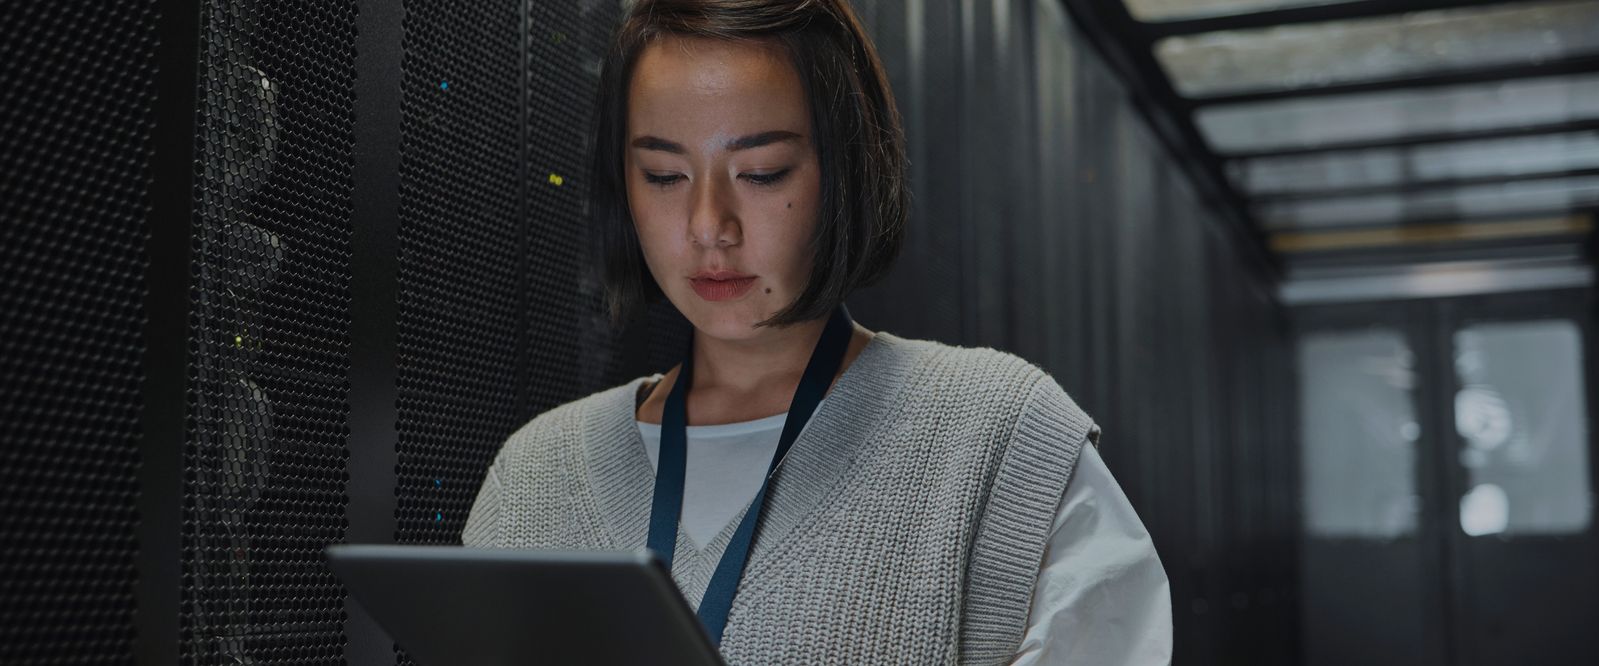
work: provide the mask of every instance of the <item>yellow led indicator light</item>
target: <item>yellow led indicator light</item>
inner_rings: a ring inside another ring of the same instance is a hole
[[[550,173],[548,178],[548,182],[556,186],[561,186],[564,182],[564,178],[556,173]]]
[[[242,347],[242,335],[235,335],[235,343],[236,347]]]

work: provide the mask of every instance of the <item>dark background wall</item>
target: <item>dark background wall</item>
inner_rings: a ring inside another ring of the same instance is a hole
[[[1104,428],[1100,451],[1153,536],[1172,584],[1177,663],[1289,663],[1296,660],[1294,613],[1296,506],[1292,382],[1286,323],[1272,296],[1267,267],[1206,203],[1154,133],[1120,78],[1092,47],[1061,3],[1052,0],[934,1],[867,0],[857,3],[889,71],[908,135],[914,203],[906,254],[893,276],[851,299],[851,311],[867,327],[970,346],[991,346],[1016,353],[1048,370]]]
[[[622,331],[606,326],[586,255],[587,132],[601,49],[621,10],[614,0],[349,3],[234,0],[13,3],[0,10],[0,122],[4,277],[0,524],[0,662],[26,664],[82,657],[145,663],[390,663],[396,654],[321,564],[321,547],[337,541],[455,543],[489,459],[513,428],[549,408],[673,363],[688,329],[667,306]],[[897,272],[849,302],[862,324],[904,336],[1010,350],[1048,369],[1103,426],[1102,453],[1153,534],[1172,581],[1179,663],[1292,662],[1295,523],[1285,334],[1263,264],[1212,211],[1146,124],[1132,98],[1054,0],[974,2],[858,2],[890,70],[911,145],[914,226]]]

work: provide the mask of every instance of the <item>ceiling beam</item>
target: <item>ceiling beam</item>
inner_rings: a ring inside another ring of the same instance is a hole
[[[1594,280],[1594,267],[1570,262],[1529,260],[1524,262],[1440,262],[1394,270],[1376,271],[1372,274],[1325,277],[1314,275],[1317,271],[1296,269],[1293,277],[1280,286],[1278,298],[1287,305],[1298,306],[1344,302],[1365,302],[1390,299],[1431,299],[1524,291],[1590,288]]]
[[[1519,0],[1355,0],[1319,5],[1287,8],[1242,14],[1143,24],[1147,26],[1148,34],[1155,40],[1167,37],[1221,31],[1259,29],[1287,25],[1370,18],[1422,11],[1464,8],[1491,5],[1513,5]]]
[[[1295,190],[1257,195],[1248,195],[1252,204],[1259,205],[1390,194],[1412,194],[1435,190],[1540,180],[1593,177],[1599,176],[1599,167],[1508,174],[1503,174],[1406,182],[1402,181],[1368,186],[1314,190]]]
[[[1599,55],[1585,55],[1536,63],[1521,63],[1418,75],[1395,77],[1302,88],[1246,91],[1199,97],[1187,98],[1186,103],[1190,108],[1271,102],[1282,100],[1382,92],[1404,89],[1433,88],[1460,85],[1494,83],[1539,77],[1599,73]]]
[[[1492,238],[1484,240],[1462,240],[1434,244],[1422,243],[1407,245],[1362,247],[1344,249],[1310,250],[1282,254],[1289,272],[1349,270],[1353,267],[1429,263],[1444,261],[1508,261],[1534,259],[1552,259],[1574,262],[1581,261],[1584,241],[1595,237],[1591,233],[1570,235],[1534,235],[1512,238]]]
[[[1510,219],[1544,218],[1566,216],[1584,216],[1591,217],[1599,213],[1599,198],[1588,201],[1547,205],[1534,205],[1516,209],[1483,213],[1443,213],[1374,219],[1367,218],[1309,224],[1275,223],[1266,225],[1261,229],[1269,236],[1285,233],[1302,232],[1323,232],[1398,228],[1444,224],[1476,224],[1498,222]]]
[[[1484,241],[1556,236],[1575,236],[1592,232],[1592,218],[1586,215],[1572,215],[1562,217],[1396,226],[1378,228],[1280,232],[1272,235],[1272,248],[1279,252],[1297,253],[1472,241]]]
[[[1599,118],[1560,122],[1448,132],[1413,134],[1387,138],[1336,142],[1304,147],[1290,147],[1228,153],[1221,155],[1222,160],[1245,160],[1308,155],[1387,148],[1402,148],[1416,146],[1493,139],[1526,137],[1579,132],[1599,132]]]

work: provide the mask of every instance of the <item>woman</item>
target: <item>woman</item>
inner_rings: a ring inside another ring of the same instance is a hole
[[[1098,430],[1049,375],[1014,355],[875,333],[851,321],[841,302],[849,292],[884,275],[898,252],[907,210],[903,137],[883,67],[845,0],[641,0],[630,8],[603,68],[590,203],[604,248],[604,282],[617,321],[653,298],[666,297],[695,328],[683,364],[548,411],[513,434],[493,462],[462,537],[468,546],[582,549],[652,549],[664,560],[730,664],[856,664],[1148,664],[1170,659],[1170,612],[1167,582],[1147,534],[1089,442]]]

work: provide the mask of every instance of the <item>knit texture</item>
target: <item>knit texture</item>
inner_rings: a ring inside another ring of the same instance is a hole
[[[772,482],[765,512],[720,645],[729,664],[1005,664],[1012,658],[1025,630],[1032,591],[1055,512],[1093,422],[1046,372],[1013,355],[988,348],[966,348],[878,333],[846,370],[804,428]],[[493,462],[462,535],[467,546],[551,549],[639,549],[645,545],[655,475],[635,423],[636,392],[653,374],[547,411],[511,435]],[[672,575],[691,605],[697,605],[742,513],[700,551],[680,528]]]

